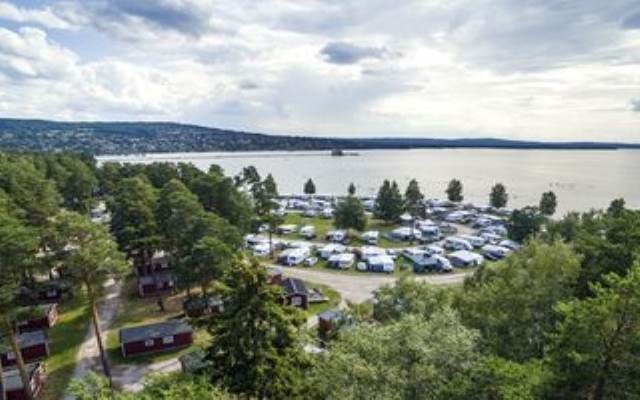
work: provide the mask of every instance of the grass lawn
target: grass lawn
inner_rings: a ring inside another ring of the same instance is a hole
[[[321,303],[311,303],[308,309],[303,311],[308,318],[315,315],[320,312],[329,309],[334,309],[338,307],[341,301],[341,297],[339,293],[331,287],[326,285],[308,282],[305,282],[308,289],[319,289],[323,294],[329,298],[329,301]]]
[[[128,277],[124,283],[120,306],[107,336],[107,351],[112,362],[116,364],[148,364],[178,357],[193,350],[193,346],[173,351],[123,358],[120,353],[118,330],[125,327],[159,322],[182,317],[183,313],[182,302],[185,296],[184,292],[164,296],[163,299],[166,310],[162,312],[158,311],[155,295],[145,298],[138,297],[135,287],[135,281],[134,277]],[[207,333],[203,330],[195,330],[194,345],[204,344],[207,338]]]
[[[59,318],[55,326],[48,330],[49,344],[51,354],[46,360],[47,380],[43,390],[37,399],[48,400],[58,400],[62,398],[74,371],[77,352],[87,333],[90,323],[90,319],[84,297],[79,295],[65,303],[59,305]]]

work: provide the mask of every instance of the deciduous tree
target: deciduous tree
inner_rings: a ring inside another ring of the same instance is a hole
[[[357,231],[362,231],[366,228],[367,220],[363,204],[359,199],[353,196],[348,196],[347,198],[340,200],[335,209],[334,218],[334,225],[336,228],[347,229],[353,229]]]

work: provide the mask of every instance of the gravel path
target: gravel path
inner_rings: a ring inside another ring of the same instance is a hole
[[[372,293],[382,285],[392,283],[396,281],[398,277],[390,276],[355,275],[343,273],[337,273],[295,268],[288,268],[284,267],[283,273],[288,276],[323,284],[330,286],[339,292],[344,300],[357,303],[366,301],[372,298]],[[462,273],[420,276],[416,277],[416,279],[438,285],[459,283],[472,272]]]
[[[82,378],[90,371],[94,371],[102,373],[102,366],[99,355],[99,351],[92,324],[90,324],[87,334],[83,342],[78,351],[76,358],[76,365],[72,379]],[[116,282],[111,278],[104,284],[105,292],[105,300],[98,305],[98,313],[104,341],[106,347],[106,332],[110,326],[116,313],[120,303],[120,296],[122,288],[122,281]],[[65,400],[71,400],[74,398],[69,394],[65,394]]]

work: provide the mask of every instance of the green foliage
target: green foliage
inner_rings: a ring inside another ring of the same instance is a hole
[[[345,199],[341,200],[335,208],[334,219],[334,226],[338,228],[347,229],[353,229],[357,231],[362,231],[366,228],[367,222],[367,218],[365,212],[364,207],[359,199],[353,196],[349,196]]]
[[[507,223],[508,236],[512,239],[519,242],[523,242],[539,233],[543,223],[544,219],[536,207],[523,207],[525,208],[513,210],[513,211]]]
[[[132,178],[125,178],[118,184],[112,201],[108,203],[112,213],[111,228],[121,251],[126,252],[129,257],[133,257],[138,266],[144,264],[159,245],[160,239],[156,218],[157,196],[154,189],[147,180],[137,176]]]
[[[215,213],[228,221],[242,232],[247,232],[250,226],[251,220],[253,213],[251,201],[245,193],[238,190],[232,179],[214,172],[206,174],[191,181],[190,186],[191,191],[195,194],[206,211]]]
[[[305,194],[310,195],[314,195],[316,192],[316,188],[315,184],[311,178],[310,178],[305,182],[303,190]]]
[[[476,273],[465,281],[464,291],[457,303],[463,322],[468,326],[478,329],[482,336],[482,342],[489,353],[515,361],[525,361],[542,356],[545,342],[545,335],[552,331],[559,318],[553,309],[557,302],[572,299],[580,268],[580,258],[568,245],[560,243],[547,244],[532,240],[519,252],[507,257],[503,262],[483,265]]]
[[[0,189],[4,190],[8,196],[12,199],[13,203],[23,210],[23,216],[28,223],[35,227],[43,226],[49,217],[56,214],[59,209],[61,198],[53,182],[46,179],[43,173],[35,168],[34,164],[25,157],[12,160],[5,159],[0,162]]]
[[[224,315],[209,318],[204,322],[211,337],[211,343],[207,350],[207,357],[212,363],[210,375],[214,383],[233,393],[258,398],[283,399],[295,398],[301,395],[301,377],[307,361],[298,338],[298,330],[305,323],[298,309],[282,305],[281,288],[267,284],[267,270],[255,261],[238,260],[222,279],[220,291],[226,302]]]
[[[613,274],[606,277],[603,284],[596,284],[593,288],[593,297],[561,303],[557,308],[562,318],[549,349],[549,359],[555,373],[556,382],[554,390],[558,398],[623,399],[631,399],[640,397],[640,365],[638,355],[640,344],[640,264],[638,261],[625,278]]]
[[[385,180],[379,190],[374,209],[374,217],[389,223],[397,221],[403,212],[404,201],[398,187],[397,183],[394,180],[391,184],[388,180]]]
[[[551,216],[555,213],[557,206],[557,196],[553,191],[543,192],[539,205],[539,208],[541,213],[546,216]]]
[[[181,374],[152,375],[145,380],[143,390],[138,393],[111,393],[107,380],[90,371],[85,377],[72,381],[69,391],[77,400],[186,400],[194,399],[207,400],[229,400],[235,398],[214,386],[203,377],[192,376]]]
[[[213,281],[222,277],[224,273],[230,269],[234,256],[230,248],[217,238],[212,236],[205,236],[194,244],[189,254],[185,255],[181,262],[184,266],[181,270],[183,275],[188,275],[187,282],[198,282],[202,289],[203,294],[207,294],[207,289]]]
[[[508,195],[505,187],[502,183],[498,183],[493,186],[490,195],[490,205],[495,208],[501,208],[506,206],[508,202]]]
[[[544,391],[550,377],[548,369],[543,363],[536,361],[522,364],[496,357],[490,356],[484,358],[474,365],[468,374],[453,381],[448,385],[446,394],[443,398],[454,400],[493,400],[498,399],[521,400],[536,400],[544,397]]]
[[[159,194],[158,199],[158,204],[156,210],[156,219],[158,223],[159,232],[162,236],[163,248],[169,251],[171,255],[177,259],[185,256],[189,253],[194,238],[190,236],[194,229],[193,228],[204,211],[196,196],[190,192],[183,183],[174,179],[165,184]]]
[[[418,182],[413,178],[409,183],[407,188],[405,192],[404,211],[413,217],[424,217],[425,213],[424,200],[424,196],[421,191]]]
[[[607,209],[607,213],[613,216],[621,216],[623,213],[625,209],[625,201],[623,198],[619,198],[612,201]]]
[[[350,183],[347,191],[349,196],[354,196],[356,193],[356,188],[354,184],[352,183]]]
[[[73,278],[80,284],[88,288],[94,293],[98,293],[107,277],[112,276],[118,279],[128,272],[128,265],[123,255],[118,250],[117,245],[108,231],[104,226],[93,223],[85,216],[69,211],[64,211],[53,220],[52,227],[54,232],[50,237],[56,236],[54,240],[50,242],[52,253]]]
[[[445,192],[446,192],[448,200],[452,202],[460,202],[464,200],[463,191],[463,187],[462,182],[456,179],[452,179],[449,183],[447,188]]]
[[[437,312],[439,312],[451,305],[452,293],[450,289],[444,288],[437,288],[425,282],[414,279],[403,275],[394,285],[384,285],[377,290],[374,295],[373,310],[372,317],[377,321],[384,323],[398,321],[404,316],[409,315],[418,315],[427,319]]]
[[[464,327],[451,309],[446,308],[435,313],[427,320],[417,316],[406,316],[395,323],[382,325],[366,324],[344,331],[336,341],[332,342],[328,353],[317,360],[311,376],[314,388],[309,397],[323,399],[444,399],[449,382],[465,376],[473,367],[479,356],[476,349],[477,333]]]

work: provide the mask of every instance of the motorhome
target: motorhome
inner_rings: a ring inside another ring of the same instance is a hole
[[[289,266],[293,266],[302,263],[306,258],[310,257],[311,253],[310,249],[307,247],[302,247],[298,248],[294,248],[285,250],[279,255],[278,259],[281,264]]]
[[[460,250],[452,253],[448,255],[449,260],[454,267],[470,267],[482,265],[484,260],[482,256],[476,253],[470,251],[464,250]]]
[[[291,233],[295,232],[297,228],[296,225],[290,224],[284,224],[286,225],[282,225],[278,226],[276,230],[278,234],[285,235],[291,234]]]
[[[323,259],[329,259],[332,255],[344,252],[345,248],[343,245],[334,243],[329,243],[323,247],[319,250],[320,256]]]
[[[432,256],[428,256],[414,262],[413,266],[414,272],[418,273],[431,272],[449,272],[453,270],[452,264],[448,259],[443,256],[439,255],[434,255]]]
[[[391,273],[395,270],[395,265],[394,261],[390,256],[386,255],[379,255],[373,256],[368,258],[367,262],[368,270],[374,272],[378,272]]]
[[[492,261],[499,260],[507,256],[512,250],[508,248],[501,246],[489,244],[482,247],[481,251],[485,258]]]
[[[469,251],[473,249],[473,245],[472,245],[467,241],[463,239],[453,236],[446,238],[443,245],[444,248],[450,250],[465,250]]]
[[[478,248],[482,247],[486,244],[486,240],[482,237],[481,236],[463,235],[457,235],[457,237],[466,241],[470,243],[473,247]]]
[[[346,231],[342,230],[335,230],[333,231],[329,231],[326,236],[326,240],[337,243],[342,243],[346,240],[347,236],[347,235]]]
[[[421,232],[417,229],[413,229],[412,227],[401,227],[396,229],[395,229],[388,233],[388,239],[396,241],[408,241],[416,239],[420,240],[422,236]]]
[[[359,260],[366,261],[372,257],[384,255],[387,256],[386,249],[374,246],[364,246],[359,248],[355,251],[358,256]]]
[[[309,225],[305,225],[307,226],[303,226],[300,230],[300,235],[304,237],[304,238],[308,240],[312,239],[316,237],[315,228],[316,227]]]
[[[339,254],[335,254],[330,257],[328,263],[331,267],[339,269],[349,269],[354,263],[355,259],[355,255],[352,253],[341,253]]]
[[[424,258],[429,256],[426,250],[416,247],[409,247],[411,248],[406,248],[402,250],[402,255],[409,260],[415,263],[423,259]]]
[[[377,231],[367,231],[363,233],[361,237],[362,241],[368,244],[374,245],[377,244],[379,237],[379,232]]]

